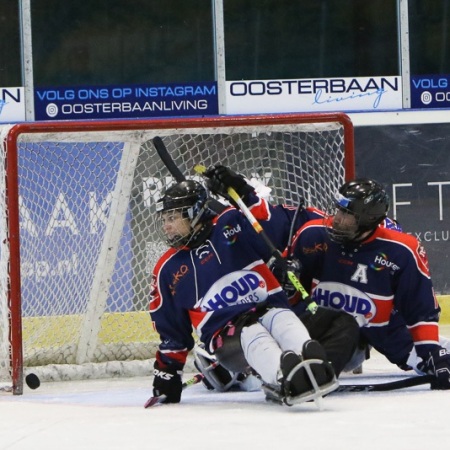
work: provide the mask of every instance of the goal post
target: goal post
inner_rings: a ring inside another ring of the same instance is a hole
[[[309,205],[325,208],[340,185],[354,176],[353,126],[347,115],[340,113],[319,114],[290,114],[179,119],[53,122],[35,122],[0,126],[0,390],[10,390],[17,395],[23,393],[24,372],[33,371],[44,380],[91,378],[103,376],[150,374],[152,358],[159,343],[148,312],[148,305],[152,268],[166,247],[158,240],[155,219],[155,203],[162,191],[174,181],[155,149],[151,139],[161,137],[176,165],[189,178],[200,180],[193,169],[196,164],[208,165],[223,164],[270,187],[272,202],[297,204],[303,197]]]

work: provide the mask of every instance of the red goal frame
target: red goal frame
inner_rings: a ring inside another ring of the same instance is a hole
[[[22,325],[21,294],[19,211],[18,160],[17,146],[21,134],[70,132],[75,133],[83,133],[89,131],[104,131],[155,130],[185,128],[203,128],[208,129],[241,125],[290,124],[297,122],[310,123],[338,122],[342,124],[344,130],[345,152],[345,176],[347,180],[352,179],[355,175],[354,140],[353,125],[349,117],[343,113],[317,113],[315,114],[279,114],[211,117],[203,118],[175,118],[171,119],[79,121],[64,121],[20,123],[12,126],[9,130],[5,140],[6,157],[6,203],[8,211],[8,231],[10,238],[10,249],[9,282],[7,299],[10,310],[10,351],[12,384],[12,394],[23,394],[23,370]]]

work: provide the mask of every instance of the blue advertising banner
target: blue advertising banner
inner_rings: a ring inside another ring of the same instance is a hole
[[[22,305],[24,316],[75,314],[83,312],[88,302],[101,245],[104,238],[111,198],[117,179],[122,152],[121,143],[110,144],[106,154],[104,143],[86,143],[82,145],[75,143],[50,143],[45,144],[48,150],[44,160],[42,146],[32,145],[19,151],[20,182],[21,258]],[[122,232],[115,269],[110,285],[107,307],[107,312],[128,311],[133,310],[133,289],[130,276],[132,259],[130,213],[128,212]],[[80,178],[80,173],[89,172],[93,176]],[[21,157],[25,152],[29,153],[27,157]]]
[[[450,75],[422,75],[420,76],[411,76],[411,107],[420,109],[423,108],[450,108]]]
[[[217,83],[213,82],[204,83],[184,83],[156,85],[108,86],[91,86],[35,88],[35,120],[71,120],[94,119],[144,118],[157,117],[218,115]]]

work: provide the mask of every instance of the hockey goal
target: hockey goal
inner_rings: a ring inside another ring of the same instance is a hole
[[[340,184],[354,175],[353,128],[350,120],[345,114],[283,115],[128,121],[27,123],[1,126],[0,203],[0,389],[22,394],[24,373],[34,372],[43,380],[74,379],[151,373],[151,359],[158,343],[148,312],[148,297],[152,267],[165,248],[156,238],[154,206],[162,190],[174,181],[155,150],[153,138],[160,136],[175,164],[189,178],[196,178],[193,168],[195,164],[211,165],[222,163],[270,187],[273,202],[297,204],[302,196],[308,204],[324,208]]]

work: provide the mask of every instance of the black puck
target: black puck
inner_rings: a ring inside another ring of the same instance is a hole
[[[32,373],[30,373],[25,377],[25,381],[27,385],[30,389],[36,389],[40,387],[40,380],[36,374]]]

